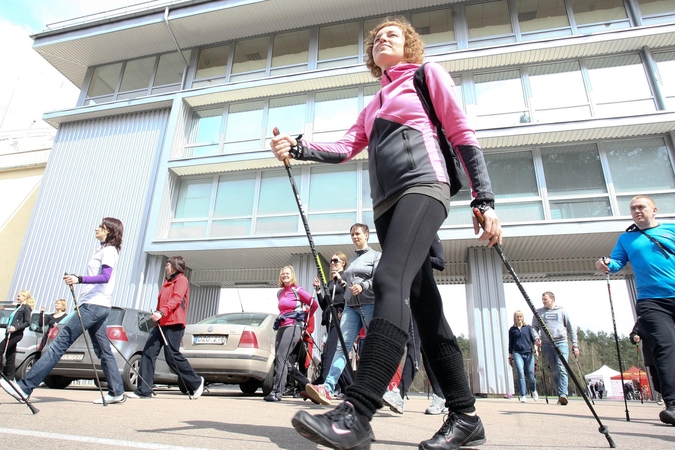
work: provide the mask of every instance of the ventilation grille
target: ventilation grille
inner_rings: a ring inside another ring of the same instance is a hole
[[[536,19],[537,11],[533,11],[529,12],[518,13],[518,18],[519,22],[523,22],[530,21]]]
[[[256,52],[256,53],[247,54],[245,55],[248,61],[257,61],[262,59],[261,54]]]

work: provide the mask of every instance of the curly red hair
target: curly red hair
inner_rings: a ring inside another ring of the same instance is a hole
[[[371,31],[365,41],[367,58],[366,65],[369,69],[375,78],[380,79],[382,75],[382,69],[375,64],[372,53],[374,38],[381,29],[388,26],[396,26],[402,30],[405,42],[403,61],[409,63],[415,63],[419,64],[423,63],[424,57],[424,44],[415,28],[404,18],[395,18],[393,19],[388,19],[378,25]]]

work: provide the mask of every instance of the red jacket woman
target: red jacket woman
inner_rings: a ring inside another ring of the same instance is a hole
[[[158,295],[158,301],[156,310],[160,312],[162,316],[158,323],[162,326],[181,324],[184,328],[186,324],[186,318],[189,300],[189,282],[182,272],[177,272],[165,279],[165,281]]]

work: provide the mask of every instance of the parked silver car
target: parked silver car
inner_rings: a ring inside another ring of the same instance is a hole
[[[31,316],[31,325],[24,331],[22,340],[17,344],[16,357],[16,369],[15,378],[18,380],[24,377],[25,375],[40,356],[39,345],[43,336],[42,328],[39,323],[39,313],[33,313]],[[0,308],[0,326],[2,329],[0,332],[0,341],[4,338],[9,317],[16,308],[9,306],[4,308]]]
[[[272,328],[277,315],[265,313],[227,313],[210,317],[196,324],[187,325],[183,339],[181,352],[188,360],[198,375],[202,376],[207,383],[239,384],[241,391],[247,394],[253,394],[261,387],[264,395],[268,395],[273,386],[274,376],[275,342],[276,331]]]
[[[108,337],[113,345],[119,349],[119,353],[111,344],[111,350],[116,360],[126,391],[136,390],[138,377],[129,365],[133,366],[135,370],[139,372],[141,354],[154,323],[151,318],[151,312],[127,308],[113,307],[106,321]],[[49,388],[62,389],[68,386],[74,379],[85,379],[96,380],[83,335],[80,336],[66,352],[44,381]],[[156,362],[154,382],[158,384],[165,384],[178,385],[177,377],[169,368],[164,358],[164,353],[160,352]],[[79,319],[74,310],[55,327],[49,330],[47,342],[44,351],[48,351],[49,347],[65,324],[73,322],[78,323]],[[92,354],[99,378],[104,381],[101,365],[92,348]],[[124,357],[120,356],[120,351]],[[124,358],[128,360],[128,365]]]

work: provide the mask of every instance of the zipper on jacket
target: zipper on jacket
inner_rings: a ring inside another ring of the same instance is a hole
[[[414,170],[415,168],[415,162],[413,156],[409,138],[407,130],[403,130],[402,133],[404,143],[404,147],[407,157],[409,165],[410,170]]]

